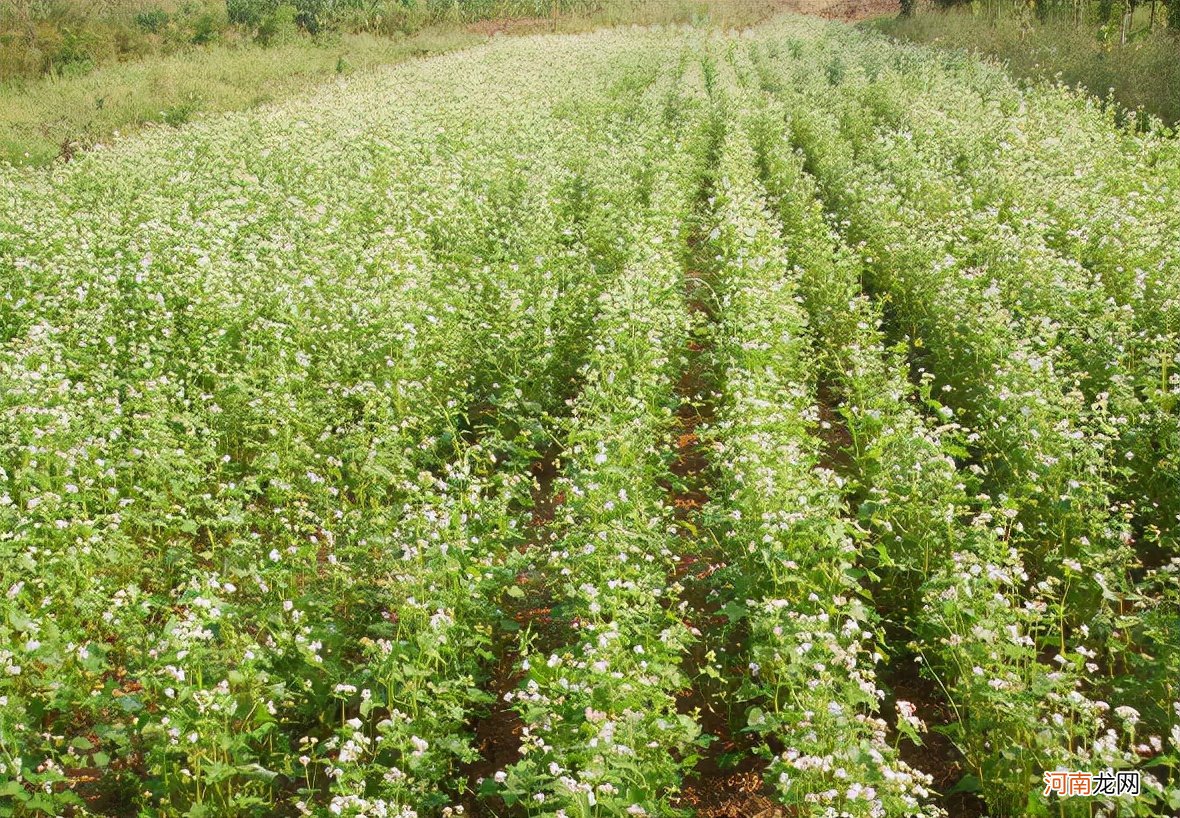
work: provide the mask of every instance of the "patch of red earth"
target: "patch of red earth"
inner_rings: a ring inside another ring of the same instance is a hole
[[[466,814],[475,817],[505,815],[506,807],[498,796],[479,798],[480,782],[520,760],[520,745],[525,723],[505,695],[518,689],[526,674],[519,666],[519,654],[513,632],[503,631],[497,636],[496,663],[490,668],[486,689],[496,699],[489,705],[487,713],[472,721],[473,745],[480,755],[476,760],[460,767],[468,787],[462,801]],[[515,578],[514,584],[523,594],[505,599],[505,612],[521,630],[528,629],[534,634],[534,647],[542,648],[547,644],[557,644],[571,625],[553,617],[552,595],[543,575],[533,571],[521,571]],[[530,471],[533,478],[531,518],[526,536],[520,546],[522,552],[550,541],[557,536],[553,524],[558,508],[566,502],[565,493],[554,490],[561,470],[559,445],[554,444],[531,464]]]
[[[686,781],[676,806],[692,809],[698,818],[785,818],[796,815],[794,811],[778,806],[766,796],[761,775],[755,770],[718,775],[701,781]]]
[[[848,22],[854,22],[877,17],[900,14],[900,3],[896,0],[785,0],[781,5],[782,9],[827,19]]]
[[[770,800],[762,774],[764,761],[754,754],[748,736],[733,731],[728,711],[716,708],[721,701],[708,684],[699,680],[677,695],[677,712],[696,718],[704,735],[712,738],[674,800],[674,807],[691,810],[698,818],[785,818],[788,814]],[[675,456],[670,468],[678,483],[668,491],[678,522],[699,521],[699,512],[710,500],[709,459],[706,445],[697,432],[699,425],[712,421],[714,409],[709,393],[703,355],[708,346],[694,339],[687,343],[690,360],[675,388],[681,402],[677,411],[677,430],[670,442]],[[688,524],[680,529],[687,553],[681,554],[670,578],[683,586],[684,624],[697,634],[720,633],[728,619],[719,613],[717,601],[711,596],[710,577],[725,565]],[[689,312],[708,318],[709,306],[702,298],[708,291],[701,286],[688,286],[687,295]],[[702,669],[709,661],[709,646],[703,638],[694,645],[686,666]],[[703,281],[701,272],[690,270],[685,274],[689,281]],[[718,648],[728,656],[738,652],[735,643]],[[737,667],[730,672],[737,676],[743,671]]]
[[[560,447],[555,442],[539,458],[532,463],[530,469],[533,479],[531,494],[533,512],[530,521],[531,531],[527,541],[530,545],[541,540],[546,532],[546,527],[554,520],[557,508],[565,503],[566,499],[564,492],[555,491],[555,483],[561,472]]]
[[[489,691],[497,697],[488,714],[474,722],[474,746],[480,755],[478,759],[463,768],[469,790],[463,800],[464,811],[471,816],[497,815],[503,806],[499,798],[479,799],[477,795],[482,780],[493,776],[497,772],[519,761],[523,722],[511,703],[505,700],[505,694],[517,688],[524,674],[516,669],[515,652],[506,652],[501,657]]]
[[[750,737],[732,729],[729,712],[716,706],[721,700],[706,687],[696,684],[678,695],[678,712],[696,717],[703,735],[712,736],[712,741],[703,751],[693,770],[685,778],[673,806],[690,809],[700,818],[782,818],[792,814],[774,803],[763,777],[765,761],[754,753]],[[706,584],[695,577],[689,580],[685,598],[690,599],[690,608],[699,615],[701,631],[716,631],[726,620],[714,612],[715,603],[695,600]],[[703,655],[695,655],[695,663],[702,667],[707,660]],[[735,677],[742,673],[742,668],[729,668],[726,672]],[[707,646],[698,644],[694,653],[704,654]]]
[[[553,31],[555,21],[551,18],[537,17],[517,17],[513,18],[492,19],[482,20],[469,24],[466,28],[468,32],[479,35],[489,37],[497,35],[525,35]]]
[[[823,444],[820,454],[819,465],[842,474],[851,474],[855,468],[851,453],[853,441],[845,419],[838,411],[839,399],[827,382],[820,384],[817,393],[817,401],[820,423],[816,431]]]

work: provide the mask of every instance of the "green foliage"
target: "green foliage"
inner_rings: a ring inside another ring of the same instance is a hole
[[[654,5],[633,0],[485,0],[458,3],[453,0],[193,0],[162,4],[148,0],[117,0],[107,3],[60,0],[41,2],[20,1],[11,8],[0,4],[0,78],[22,80],[50,74],[75,76],[111,63],[182,53],[192,45],[237,44],[244,38],[258,38],[265,46],[290,39],[289,8],[294,8],[298,30],[318,35],[324,32],[402,36],[437,27],[458,34],[464,26],[484,20],[507,18],[520,33],[549,30],[556,24],[575,30],[627,23],[708,25],[711,21],[722,27],[748,26],[777,11],[775,0],[672,0]]]
[[[201,15],[193,19],[190,40],[194,45],[207,45],[218,40],[224,28],[222,17],[217,14],[210,12]]]
[[[138,27],[144,31],[155,34],[163,31],[170,21],[171,18],[167,11],[158,7],[149,7],[135,13],[135,22]]]
[[[96,143],[108,143],[116,133],[125,134],[162,119],[165,111],[188,106],[189,113],[246,110],[266,102],[296,95],[333,76],[342,58],[355,73],[418,56],[470,46],[482,38],[463,32],[435,32],[431,31],[396,40],[366,35],[344,35],[334,43],[318,44],[304,37],[259,48],[224,43],[167,56],[102,66],[76,76],[55,76],[0,86],[0,158],[19,164],[44,165]]]
[[[300,27],[312,33],[337,25],[346,14],[362,7],[362,0],[296,0],[290,3],[279,0],[225,0],[229,22],[252,29],[257,29],[276,17],[288,16],[286,9],[294,9],[294,18]]]
[[[298,34],[298,11],[293,5],[284,4],[267,13],[258,24],[256,37],[259,42],[265,45],[272,45],[292,41]]]
[[[261,24],[267,15],[273,13],[281,4],[275,0],[226,0],[227,17],[231,23],[251,28],[256,28]]]
[[[174,127],[178,127],[189,121],[193,114],[200,109],[200,102],[198,98],[194,97],[170,107],[161,112],[161,120],[165,123]]]
[[[1180,32],[1180,3],[1175,0],[1164,0],[1163,4],[1166,10],[1167,20],[1166,20],[1168,28],[1173,32]]]

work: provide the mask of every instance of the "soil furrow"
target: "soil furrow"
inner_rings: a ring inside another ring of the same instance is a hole
[[[461,767],[460,773],[468,788],[462,802],[467,814],[479,818],[504,815],[507,808],[498,797],[478,798],[482,780],[518,761],[524,723],[506,695],[517,689],[526,672],[520,668],[521,633],[527,633],[529,639],[555,641],[558,635],[552,615],[551,595],[538,572],[525,570],[517,573],[512,588],[519,589],[519,593],[506,593],[501,604],[505,618],[496,632],[495,658],[489,664],[485,689],[494,697],[485,716],[472,720],[471,728],[479,758]],[[553,525],[557,510],[565,499],[556,489],[560,468],[561,447],[554,442],[531,465],[529,471],[533,479],[531,494],[531,516],[518,549],[523,553],[552,541],[558,537]]]

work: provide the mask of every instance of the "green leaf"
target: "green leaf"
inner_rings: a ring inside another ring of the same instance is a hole
[[[1169,791],[1168,796],[1168,802],[1170,807],[1174,810],[1180,810],[1180,788],[1176,788]]]
[[[19,631],[26,632],[33,628],[35,623],[29,618],[14,608],[9,610],[8,615],[8,620],[12,627]]]
[[[117,699],[119,706],[127,712],[130,713],[143,709],[144,706],[137,696],[125,696]]]
[[[270,782],[277,778],[279,774],[256,763],[251,763],[244,765],[239,765],[237,769],[243,776],[249,779]]]
[[[749,610],[742,604],[732,600],[720,609],[720,613],[727,617],[731,624],[747,616]]]
[[[741,750],[735,750],[720,754],[717,759],[717,766],[723,770],[734,769],[748,757],[748,752]]]
[[[960,780],[944,794],[949,795],[959,793],[975,793],[982,791],[982,783],[978,777],[970,773],[966,773]]]
[[[752,730],[756,730],[760,729],[766,725],[767,719],[765,711],[758,707],[753,707],[748,711],[747,720],[748,729]]]

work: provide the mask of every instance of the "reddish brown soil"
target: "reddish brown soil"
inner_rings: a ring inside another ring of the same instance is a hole
[[[817,400],[820,422],[816,433],[823,443],[820,455],[820,465],[844,475],[853,471],[853,461],[851,456],[852,438],[844,417],[838,413],[839,400],[827,382],[821,382],[817,391]]]
[[[753,770],[727,773],[720,771],[699,782],[687,782],[683,793],[679,800],[678,806],[689,808],[700,818],[787,818],[791,813],[773,803],[764,793],[764,783],[760,772]]]
[[[712,489],[708,445],[699,435],[700,426],[710,424],[715,416],[708,343],[690,339],[686,350],[687,364],[677,384],[677,425],[670,443],[674,456],[670,469],[676,481],[668,493],[680,526],[684,552],[670,579],[683,587],[679,598],[687,604],[684,623],[702,634],[684,663],[689,673],[696,673],[705,666],[710,648],[727,657],[740,651],[728,632],[724,646],[708,636],[725,633],[726,618],[719,613],[710,578],[725,565],[701,518],[701,509],[709,502]],[[729,712],[718,707],[723,701],[707,678],[698,677],[690,688],[678,694],[678,712],[697,718],[703,734],[713,739],[683,783],[681,792],[675,800],[676,807],[689,809],[702,818],[769,818],[785,814],[768,799],[762,773],[764,762],[754,754],[749,737],[733,731]],[[712,321],[711,291],[706,274],[692,268],[686,271],[685,291],[688,310],[698,322]],[[736,757],[737,764],[722,763]]]
[[[474,725],[475,738],[474,745],[480,754],[480,758],[464,768],[470,793],[464,801],[466,813],[473,816],[494,815],[502,804],[498,803],[486,804],[475,797],[473,793],[478,792],[480,780],[491,776],[519,760],[520,737],[523,729],[523,723],[511,703],[504,701],[504,694],[516,688],[522,678],[516,668],[516,654],[512,651],[505,651],[501,656],[487,689],[497,697],[486,717],[477,720]]]
[[[535,482],[532,490],[533,512],[531,523],[530,541],[534,541],[538,538],[543,539],[554,534],[547,527],[554,519],[557,508],[566,502],[564,493],[554,491],[554,484],[560,472],[560,447],[554,443],[530,468]]]
[[[516,18],[490,19],[475,22],[468,25],[467,30],[471,33],[489,37],[500,34],[511,35],[520,35],[535,34],[554,30],[554,22],[553,18],[537,17],[518,17]]]
[[[477,797],[481,779],[490,777],[519,760],[520,740],[524,725],[512,702],[505,701],[505,694],[517,689],[524,675],[520,668],[516,632],[504,631],[497,635],[496,662],[490,669],[486,689],[495,699],[484,716],[473,720],[474,744],[480,755],[478,759],[461,767],[469,789],[463,800],[466,813],[477,818],[504,814],[504,805],[498,797],[483,799]],[[558,509],[565,501],[563,494],[554,489],[561,468],[560,447],[554,444],[532,463],[530,470],[534,479],[532,494],[532,514],[524,542],[519,546],[523,551],[551,541],[557,536],[553,523]],[[542,575],[536,572],[525,571],[516,576],[515,585],[525,593],[519,598],[506,598],[505,611],[521,629],[529,628],[535,636],[534,645],[558,642],[564,627],[552,616],[552,595]]]
[[[783,9],[820,17],[825,19],[852,22],[878,17],[899,14],[901,4],[896,0],[785,0],[782,4]]]

